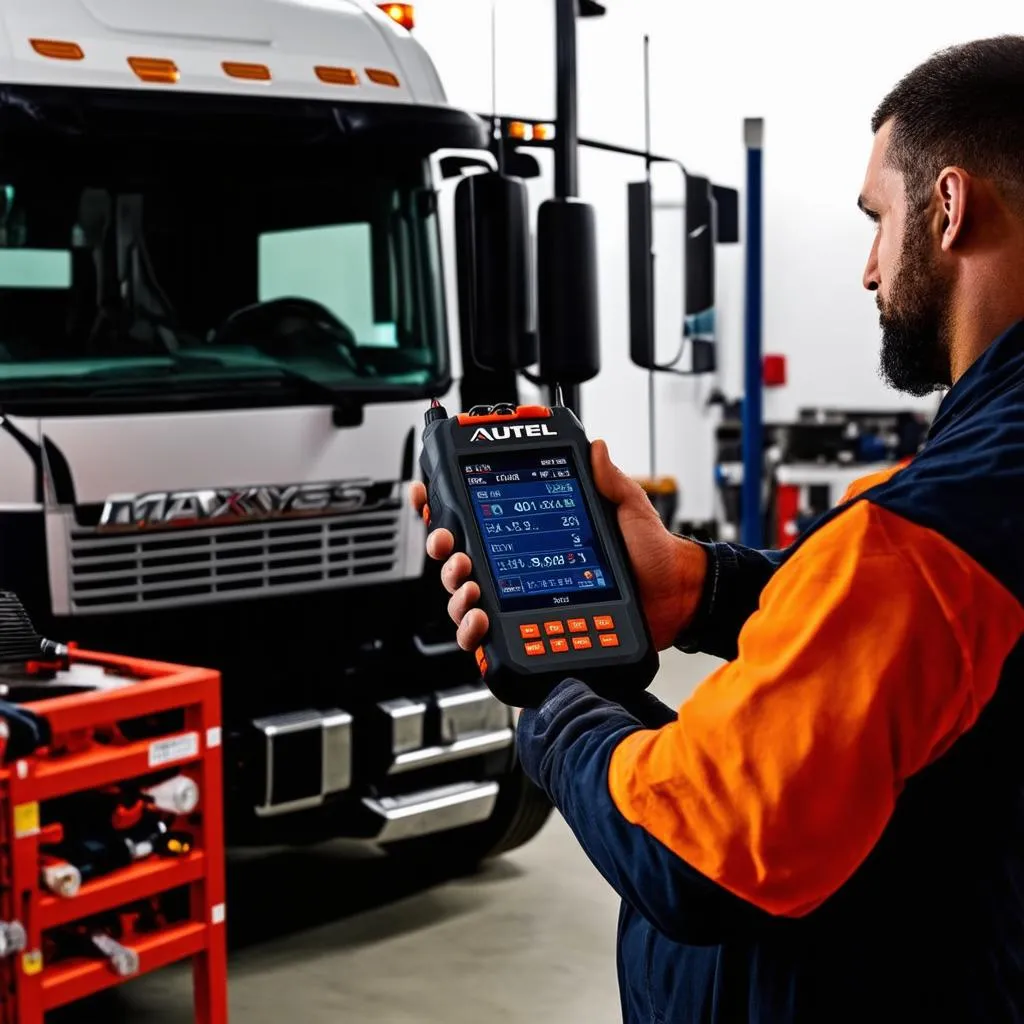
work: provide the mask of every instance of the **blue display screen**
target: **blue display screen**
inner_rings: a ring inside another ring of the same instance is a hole
[[[503,453],[462,458],[460,463],[502,611],[565,606],[619,598],[619,593],[586,506],[572,452],[569,448]]]

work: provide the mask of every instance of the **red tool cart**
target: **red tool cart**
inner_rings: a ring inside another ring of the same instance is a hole
[[[0,961],[0,1023],[5,1024],[42,1024],[46,1012],[177,961],[193,958],[194,1019],[201,1024],[227,1024],[227,1001],[220,697],[217,672],[72,649],[68,664],[38,689],[65,694],[24,704],[50,724],[52,743],[32,755],[0,767],[0,921],[19,921],[25,929],[25,949]],[[61,823],[48,822],[48,809],[63,798],[88,799],[118,784],[147,785],[170,774],[198,785],[198,801],[181,819],[188,827],[189,844],[174,847],[178,855],[145,857],[83,883],[72,896],[56,895],[41,885],[42,856],[63,835]],[[52,940],[98,919],[118,921],[116,952],[123,958],[117,971],[114,957],[75,955],[48,960]],[[180,911],[169,918],[140,916],[136,910],[171,892],[179,896]]]

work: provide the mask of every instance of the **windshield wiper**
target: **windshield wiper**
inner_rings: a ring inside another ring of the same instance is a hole
[[[357,396],[338,388],[333,387],[290,367],[278,365],[266,368],[268,379],[278,379],[288,383],[298,394],[331,406],[332,412],[332,421],[335,427],[349,427],[362,425],[364,417],[364,404]],[[249,378],[255,382],[258,378]]]
[[[324,383],[300,371],[278,363],[241,365],[212,355],[175,352],[170,355],[174,362],[160,366],[143,366],[105,367],[67,378],[32,378],[0,380],[0,390],[5,393],[7,401],[19,402],[63,399],[93,401],[107,396],[130,397],[147,397],[158,393],[163,398],[177,404],[198,396],[235,392],[241,389],[283,389],[309,402],[331,407],[333,424],[338,428],[362,425],[364,415],[364,401],[359,395]],[[180,369],[186,366],[207,368],[209,372],[182,379]]]
[[[285,382],[298,394],[320,404],[330,405],[332,409],[332,421],[336,427],[360,426],[363,421],[363,404],[356,396],[341,389],[333,387],[307,374],[280,363],[248,366],[244,369],[255,371],[253,375],[242,378],[231,378],[235,384],[263,384],[275,380]],[[180,365],[197,364],[213,365],[220,369],[237,370],[240,365],[212,354],[176,350],[169,355]]]

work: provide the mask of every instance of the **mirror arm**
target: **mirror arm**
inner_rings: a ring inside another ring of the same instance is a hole
[[[581,147],[626,156],[636,157],[646,159],[653,163],[667,163],[676,165],[685,176],[689,174],[682,162],[675,158],[651,153],[633,148],[581,137],[578,142]]]
[[[673,360],[665,364],[655,364],[649,368],[654,371],[678,373],[686,374],[686,371],[681,371],[675,370],[676,365],[678,364],[682,357],[687,339],[684,335],[680,342],[677,352]]]

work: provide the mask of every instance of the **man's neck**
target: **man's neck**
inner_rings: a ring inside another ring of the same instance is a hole
[[[952,382],[956,382],[996,339],[1017,322],[1024,319],[1024,257],[1021,258],[1019,272],[1010,274],[997,272],[996,268],[981,268],[971,288],[963,288],[955,301],[950,329],[950,353]]]

